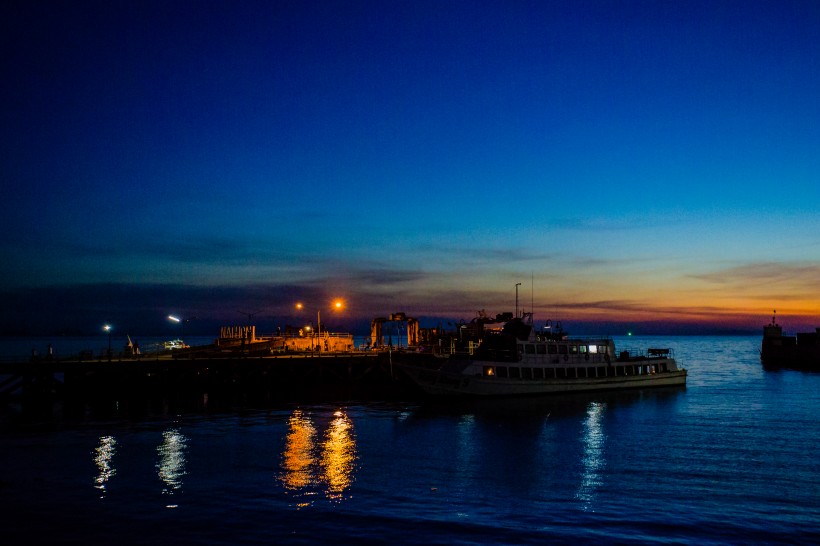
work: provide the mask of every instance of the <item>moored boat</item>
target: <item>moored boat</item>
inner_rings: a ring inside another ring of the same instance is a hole
[[[536,334],[532,326],[515,317],[498,332],[487,333],[479,346],[471,354],[453,355],[431,366],[415,363],[410,359],[396,362],[400,369],[427,394],[446,396],[508,396],[680,386],[686,384],[687,370],[678,368],[670,348],[649,348],[644,355],[623,351],[617,354],[614,340],[607,338],[572,338],[560,331]]]
[[[171,350],[187,348],[190,347],[184,343],[181,339],[175,339],[173,340],[165,341],[163,344],[163,348],[166,350]]]

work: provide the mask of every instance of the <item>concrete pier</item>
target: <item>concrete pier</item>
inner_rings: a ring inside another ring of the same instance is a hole
[[[0,362],[0,405],[20,404],[23,411],[38,413],[56,403],[68,408],[94,403],[132,404],[147,400],[170,399],[231,404],[237,401],[259,402],[312,400],[391,399],[415,395],[415,390],[392,364],[393,354],[387,352],[325,353],[293,353],[260,356],[200,352],[196,353],[118,359],[76,360],[44,360],[28,362]]]

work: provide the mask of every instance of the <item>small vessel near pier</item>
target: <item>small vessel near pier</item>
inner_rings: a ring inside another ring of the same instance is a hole
[[[661,387],[685,386],[687,371],[678,367],[671,350],[667,348],[649,348],[644,355],[626,351],[616,352],[614,341],[608,338],[572,338],[559,328],[555,331],[545,328],[544,333],[536,333],[532,325],[514,317],[498,331],[486,332],[482,343],[470,353],[453,355],[434,364],[414,362],[412,358],[397,361],[397,366],[427,394],[442,396],[503,396],[532,395]]]
[[[764,326],[760,354],[761,362],[764,367],[775,368],[787,368],[813,370],[820,370],[820,327],[816,328],[816,332],[797,333],[793,336],[783,335],[782,328],[776,321],[776,310],[769,325]]]
[[[168,340],[163,343],[163,349],[168,350],[183,349],[190,347],[184,343],[182,339],[175,339],[173,340]]]

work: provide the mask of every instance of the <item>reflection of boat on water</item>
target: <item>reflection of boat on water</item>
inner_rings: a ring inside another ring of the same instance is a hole
[[[397,360],[397,365],[426,393],[435,395],[504,396],[600,391],[685,385],[687,373],[685,369],[679,369],[670,349],[648,349],[646,354],[635,354],[625,351],[617,352],[612,339],[571,338],[562,331],[536,334],[532,325],[514,317],[498,332],[489,332],[475,351],[467,355],[454,355],[433,365],[415,363],[412,359]]]
[[[760,355],[761,361],[764,367],[820,370],[820,327],[815,332],[799,333],[793,336],[782,336],[782,327],[776,323],[776,314],[772,318],[772,322],[764,327]]]
[[[531,423],[541,425],[546,420],[578,418],[587,414],[590,404],[603,404],[611,408],[629,407],[641,403],[661,404],[673,401],[682,393],[682,389],[677,386],[663,388],[641,389],[560,393],[542,396],[450,397],[429,397],[420,402],[419,406],[412,411],[412,418],[417,419],[439,418],[443,415],[456,416],[470,415],[480,419],[513,421],[520,425]]]

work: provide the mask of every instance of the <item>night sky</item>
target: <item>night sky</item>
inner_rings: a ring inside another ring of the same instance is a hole
[[[218,325],[246,323],[249,312],[261,331],[321,315],[330,327],[359,328],[372,318],[401,310],[418,317],[471,320],[481,308],[492,314],[514,310],[516,282],[522,308],[546,318],[618,335],[633,327],[645,332],[758,331],[775,309],[786,330],[820,326],[820,4],[816,1],[383,1],[26,1],[6,2],[0,10],[2,131],[0,249],[0,329],[6,333],[98,332],[104,321],[135,335],[154,335],[169,330],[167,314],[198,318],[190,327],[216,336]],[[330,310],[336,297],[345,301],[343,312]],[[294,310],[303,301],[305,318]]]

